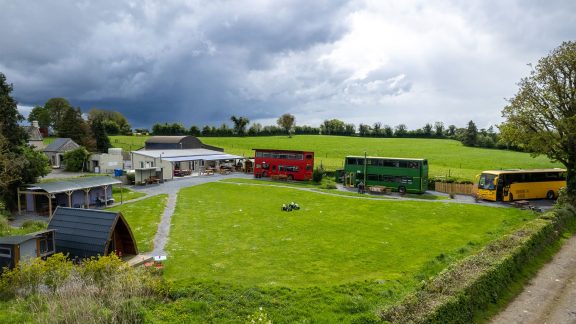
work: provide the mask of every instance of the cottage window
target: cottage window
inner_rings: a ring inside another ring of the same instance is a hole
[[[0,248],[0,257],[4,257],[9,258],[11,257],[11,250],[8,248]]]

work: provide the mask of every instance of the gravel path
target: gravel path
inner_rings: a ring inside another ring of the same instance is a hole
[[[154,239],[154,250],[150,253],[155,256],[166,255],[165,246],[167,242],[169,234],[170,228],[171,220],[176,204],[177,198],[177,194],[169,194],[167,204],[158,227],[158,229]]]
[[[524,287],[524,291],[518,296],[499,314],[491,321],[494,323],[576,323],[576,236],[574,236],[566,242],[558,253],[554,256],[553,260],[543,267],[533,279]]]

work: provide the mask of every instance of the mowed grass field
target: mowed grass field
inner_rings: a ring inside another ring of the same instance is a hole
[[[483,170],[519,168],[539,168],[562,167],[557,163],[552,163],[544,156],[533,158],[527,153],[500,150],[465,147],[459,142],[454,140],[432,139],[348,137],[338,136],[306,135],[298,135],[291,138],[284,136],[258,137],[206,137],[200,138],[204,143],[224,148],[227,153],[243,156],[254,156],[253,148],[308,150],[315,152],[315,162],[317,166],[321,165],[328,170],[335,170],[343,167],[344,157],[348,155],[364,155],[365,151],[369,156],[416,158],[427,158],[430,166],[430,176],[451,176],[471,180]],[[111,136],[111,143],[116,147],[121,147],[125,150],[136,149],[144,146],[144,141],[149,137],[139,136]]]
[[[159,223],[167,202],[167,194],[162,194],[140,200],[140,201],[125,203],[121,205],[109,208],[108,210],[115,211],[120,211],[128,223],[137,242],[139,253],[151,251],[153,250],[153,241],[156,234]]]
[[[181,190],[172,220],[165,273],[166,278],[174,281],[175,287],[182,287],[181,298],[172,303],[157,306],[150,313],[153,320],[176,319],[195,322],[217,321],[228,322],[241,321],[261,306],[274,322],[348,322],[364,319],[374,319],[377,309],[399,299],[452,262],[476,251],[489,241],[509,232],[535,217],[531,212],[512,209],[440,202],[371,200],[354,197],[337,197],[316,192],[277,187],[252,185],[241,183],[210,183]],[[293,202],[300,204],[300,211],[281,212],[281,204]]]

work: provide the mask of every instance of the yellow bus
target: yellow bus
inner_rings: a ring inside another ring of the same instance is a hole
[[[522,199],[554,199],[558,197],[558,192],[561,188],[566,186],[566,170],[562,169],[534,169],[532,170],[501,170],[485,171],[476,177],[477,191],[476,195],[478,199],[497,201],[512,201]]]

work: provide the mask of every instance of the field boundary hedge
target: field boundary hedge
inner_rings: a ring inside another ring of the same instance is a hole
[[[491,243],[479,252],[446,269],[430,281],[426,282],[418,291],[408,296],[400,303],[392,306],[381,311],[379,315],[383,320],[394,323],[468,323],[473,321],[473,317],[476,312],[487,308],[489,304],[494,303],[517,278],[523,267],[541,253],[548,246],[559,239],[568,226],[576,222],[576,209],[568,205],[553,210],[530,222],[518,230]]]

